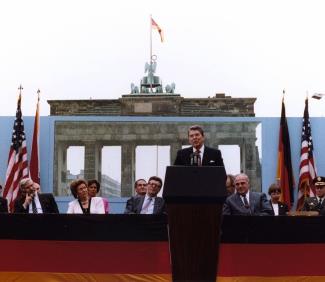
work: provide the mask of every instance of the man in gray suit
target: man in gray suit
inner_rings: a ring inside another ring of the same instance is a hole
[[[157,196],[162,187],[162,179],[156,176],[149,177],[147,188],[147,192],[145,195],[136,197],[127,206],[124,212],[126,214],[161,214],[166,212],[165,205],[163,198]]]
[[[249,177],[245,174],[240,174],[235,177],[235,183],[236,193],[228,197],[224,203],[223,212],[224,215],[272,215],[272,209],[269,203],[265,194],[263,193],[253,192],[249,190],[250,186],[249,185]]]

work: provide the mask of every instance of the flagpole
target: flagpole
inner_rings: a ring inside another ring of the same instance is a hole
[[[152,16],[150,13],[150,57],[149,61],[151,65],[152,62]]]
[[[150,61],[149,59],[150,68],[152,68],[152,16],[150,13]],[[153,92],[152,89],[152,82],[150,78],[150,90],[151,94]],[[149,76],[149,71],[148,73],[148,78]]]

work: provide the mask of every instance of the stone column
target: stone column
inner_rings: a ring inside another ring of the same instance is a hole
[[[175,160],[177,155],[177,151],[181,149],[182,145],[179,143],[171,143],[170,146],[170,165],[174,165],[173,164]]]
[[[54,184],[54,188],[55,194],[61,196],[65,196],[70,194],[68,190],[67,176],[67,150],[69,146],[63,143],[57,143],[57,157],[57,165],[56,170],[57,176],[57,180]]]
[[[100,170],[101,166],[100,161],[100,154],[101,156],[100,146],[94,142],[85,142],[84,144],[85,148],[85,152],[84,177],[87,180],[94,179],[98,179],[98,174]]]
[[[135,144],[125,143],[127,144],[122,144],[122,153],[121,184],[121,197],[128,197],[132,195],[133,188],[133,184],[135,179]]]

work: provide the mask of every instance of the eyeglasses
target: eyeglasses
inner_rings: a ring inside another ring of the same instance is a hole
[[[275,189],[277,190],[273,190],[269,193],[274,194],[281,194],[281,190],[279,189]]]

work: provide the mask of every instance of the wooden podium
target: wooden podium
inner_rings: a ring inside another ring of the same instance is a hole
[[[171,260],[172,273],[173,281],[216,281],[221,219],[222,219],[222,209],[223,203],[226,197],[226,190],[225,186],[226,178],[225,167],[207,166],[196,167],[188,166],[168,166],[166,172],[163,196],[167,204],[169,245]]]

